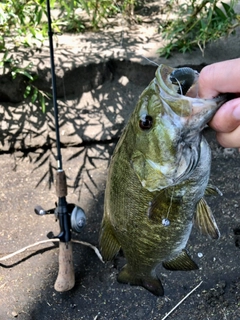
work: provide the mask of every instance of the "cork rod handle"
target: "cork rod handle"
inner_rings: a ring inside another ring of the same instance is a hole
[[[61,292],[67,291],[73,288],[75,284],[75,277],[73,263],[73,261],[72,242],[61,242],[60,240],[59,245],[59,269],[57,278],[55,283],[54,288],[56,291]]]

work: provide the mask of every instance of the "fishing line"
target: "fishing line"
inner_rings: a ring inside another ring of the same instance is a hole
[[[168,209],[166,218],[163,218],[162,221],[162,225],[167,226],[171,225],[170,224],[169,216],[171,208],[172,208],[173,196],[173,194],[175,186],[173,186],[173,189],[171,193],[170,202]]]
[[[176,77],[175,79],[178,84],[180,93],[182,96],[183,94],[182,87],[178,79]],[[181,116],[182,116],[182,115],[181,114]]]
[[[29,249],[42,244],[50,243],[55,242],[59,242],[59,239],[48,239],[46,240],[42,240],[22,248],[12,253],[7,255],[0,258],[0,262],[3,261],[7,260]],[[76,240],[72,240],[73,243],[77,243],[82,245],[87,246],[94,250],[100,261],[104,263],[103,259],[100,252],[97,247],[87,242]],[[54,246],[53,248],[55,248]]]
[[[169,216],[172,206],[173,199],[173,195],[175,187],[176,186],[173,186],[170,199],[170,203],[168,209],[166,218],[163,218],[162,220],[162,224],[165,226],[169,226],[170,224]],[[180,93],[179,94],[183,95],[183,92],[181,84],[179,80],[176,77],[174,78],[177,83],[178,84]],[[182,157],[182,153],[181,156],[179,159],[179,161],[176,167],[176,172],[177,172],[180,166],[180,162]],[[182,130],[182,126],[180,129],[179,135],[181,138]],[[181,109],[181,113],[180,116],[182,119],[183,115],[183,109]],[[192,108],[191,110],[191,114],[189,116],[191,117],[193,110],[192,112]],[[148,60],[147,57],[146,59]]]
[[[159,67],[159,66],[160,65],[155,62],[146,57],[145,58],[142,54],[141,57],[145,59],[151,63]]]
[[[175,187],[176,186],[173,186],[170,199],[170,203],[168,209],[166,218],[163,218],[162,221],[162,225],[167,226],[171,225],[170,224],[169,216],[172,206],[173,199],[173,195]],[[180,83],[178,79],[176,78],[174,78],[178,84],[181,95],[183,95],[182,88]],[[179,162],[176,168],[176,172],[179,167],[180,163],[180,159],[179,158]],[[180,129],[180,137],[181,135],[181,130],[183,129]],[[182,114],[181,112],[181,116],[182,118]],[[183,111],[184,110],[180,111],[183,112]]]

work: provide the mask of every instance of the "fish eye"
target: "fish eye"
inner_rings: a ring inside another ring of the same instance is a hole
[[[139,125],[142,130],[148,130],[152,127],[153,123],[153,119],[152,116],[145,114],[143,115],[142,115],[139,121]]]

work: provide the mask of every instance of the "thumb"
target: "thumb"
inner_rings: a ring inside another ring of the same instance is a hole
[[[211,120],[209,124],[212,128],[218,132],[222,132],[226,133],[231,132],[237,128],[240,124],[240,98],[238,98],[228,101],[224,104],[221,107],[216,113],[212,120]]]
[[[218,141],[223,147],[234,148],[240,147],[240,98],[239,98],[226,102],[217,112],[209,124],[217,132],[216,137]]]
[[[239,67],[238,66],[240,63],[240,58],[234,59],[216,63],[204,67],[200,73],[198,82],[199,86],[199,91],[198,93],[200,98],[212,98],[217,96],[221,93],[239,93],[240,91],[239,83],[240,79]]]

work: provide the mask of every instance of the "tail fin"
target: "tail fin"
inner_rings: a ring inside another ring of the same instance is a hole
[[[151,275],[150,274],[143,277],[141,276],[137,276],[137,274],[131,270],[129,269],[128,265],[125,265],[120,272],[118,276],[117,280],[122,283],[134,285],[143,287],[152,293],[157,296],[163,296],[164,294],[164,290],[161,282],[158,278]]]

